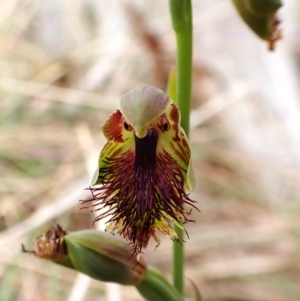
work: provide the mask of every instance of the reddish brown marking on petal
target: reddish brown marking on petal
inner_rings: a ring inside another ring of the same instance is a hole
[[[121,112],[118,109],[111,114],[106,122],[103,127],[103,132],[105,137],[110,141],[120,142],[124,142],[122,135],[123,127],[123,120]]]
[[[116,157],[121,153],[122,149],[122,145],[115,143],[107,142],[101,152],[101,153],[100,157],[103,158],[105,153],[106,158],[107,157]]]
[[[158,119],[157,125],[159,129],[160,128],[161,131],[164,132],[168,131],[170,127],[170,124],[167,118],[166,114],[162,114]]]
[[[114,152],[114,150],[120,145],[116,144],[113,144],[109,142],[106,144],[108,144],[110,148],[109,149],[107,152],[106,156],[107,156],[111,157],[113,152]]]
[[[173,140],[176,142],[180,142],[180,138],[178,134],[180,125],[179,122],[179,108],[173,104],[171,106],[170,117],[172,125],[173,130],[174,128],[175,133],[175,137],[173,137]]]
[[[182,142],[177,144],[179,146],[180,150],[185,157],[186,158],[185,162],[187,165],[189,160],[190,154],[190,149],[188,144],[186,140],[186,138],[185,140],[183,136],[180,142]]]
[[[104,154],[109,147],[110,147],[111,143],[107,142],[104,146],[101,152],[101,157],[102,155],[103,154]]]
[[[183,145],[188,151],[190,154],[190,150],[189,145],[186,140],[187,139],[182,138],[182,143]]]
[[[180,160],[186,164],[188,164],[189,163],[187,159],[183,154],[185,152],[182,152],[182,148],[180,152],[179,150],[175,148],[173,144],[171,144],[172,148],[174,152],[180,159]],[[180,144],[179,145],[180,147]]]
[[[118,156],[122,151],[122,148],[120,147],[113,152],[111,152],[110,156],[113,158]]]
[[[179,111],[178,107],[177,107],[173,104],[172,103],[171,108],[170,117],[173,122],[178,125],[179,121]]]
[[[184,158],[183,162],[188,165],[189,163],[189,157],[191,156],[188,156],[189,154],[183,146],[183,145],[180,144],[179,146],[181,151],[181,153]]]

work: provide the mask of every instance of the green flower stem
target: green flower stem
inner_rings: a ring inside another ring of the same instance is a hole
[[[176,102],[180,109],[181,113],[181,124],[187,135],[189,135],[190,102],[191,95],[192,75],[192,7],[191,0],[169,0],[173,28],[176,34],[177,48],[177,59],[176,82]]]
[[[191,96],[192,74],[192,37],[193,33],[192,20],[192,5],[191,0],[169,0],[170,10],[173,28],[175,32],[177,44],[176,87],[176,102],[181,112],[181,124],[188,137],[189,135],[190,101]],[[173,249],[173,281],[176,288],[183,296],[184,292],[184,280],[183,276],[184,268],[184,249],[182,245],[177,242],[174,242]],[[185,231],[175,225],[174,229],[179,236],[183,238]]]
[[[144,298],[149,301],[183,301],[183,298],[175,288],[171,286],[167,280],[156,270],[150,267],[148,267],[146,275],[142,282],[136,286],[137,289]]]

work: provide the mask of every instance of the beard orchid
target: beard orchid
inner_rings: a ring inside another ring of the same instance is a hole
[[[95,222],[108,217],[106,230],[114,233],[118,233],[128,240],[134,254],[138,256],[147,245],[150,238],[154,238],[158,246],[161,242],[157,236],[158,231],[179,242],[183,241],[171,227],[169,223],[176,223],[180,228],[183,223],[189,222],[184,204],[196,208],[185,189],[192,190],[194,185],[194,178],[191,166],[191,154],[188,140],[184,131],[180,125],[180,110],[164,92],[152,86],[145,86],[130,91],[122,97],[119,108],[110,115],[102,128],[107,141],[101,152],[97,168],[90,189],[93,198],[82,202],[86,203],[92,201],[97,210],[101,210],[100,214],[95,218]]]

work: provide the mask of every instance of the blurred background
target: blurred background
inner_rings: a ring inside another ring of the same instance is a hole
[[[142,84],[152,84],[165,90],[169,71],[175,61],[175,38],[171,26],[167,1],[149,0],[100,1],[96,0],[0,0],[0,301],[108,300],[109,288],[102,283],[87,279],[71,271],[21,252],[21,242],[31,249],[34,238],[56,223],[70,230],[91,228],[94,215],[88,210],[80,210],[80,200],[90,195],[83,189],[89,186],[92,172],[96,167],[97,157],[104,142],[101,126],[116,107],[121,96],[130,89]],[[300,113],[299,107],[300,15],[300,2],[295,0],[286,1],[279,13],[284,39],[278,43],[275,52],[268,52],[267,45],[253,34],[241,20],[229,0],[194,0],[194,53],[191,143],[197,184],[191,198],[198,201],[199,212],[191,212],[195,222],[186,226],[190,237],[186,242],[186,296],[192,300],[193,294],[189,278],[197,284],[205,301],[300,301]],[[146,252],[147,260],[171,279],[171,240],[161,237],[161,246],[154,251],[155,243],[151,242]],[[123,300],[143,300],[132,286],[116,288]]]

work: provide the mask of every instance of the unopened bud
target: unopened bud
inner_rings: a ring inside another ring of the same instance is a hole
[[[265,1],[257,0],[232,0],[232,1],[238,12],[241,17],[244,21],[252,30],[255,33],[262,39],[267,41],[269,46],[269,50],[274,50],[275,45],[278,40],[281,39],[281,32],[279,28],[280,22],[276,15],[277,11],[282,5],[281,0],[263,0]]]
[[[59,264],[73,269],[83,273],[95,279],[106,282],[114,282],[126,285],[137,285],[143,280],[146,274],[147,266],[145,259],[142,255],[139,261],[133,256],[131,251],[126,242],[107,233],[94,230],[86,230],[68,233],[62,229],[60,225],[57,225],[44,233],[36,239],[36,243],[35,250],[27,251],[22,244],[22,251],[29,252],[41,258],[47,259]]]

